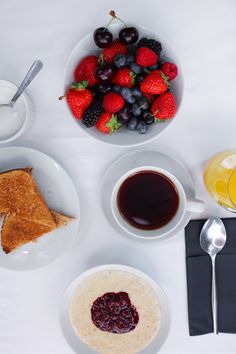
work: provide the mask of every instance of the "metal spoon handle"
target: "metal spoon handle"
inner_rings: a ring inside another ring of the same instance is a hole
[[[16,93],[9,104],[12,108],[14,104],[18,99],[26,88],[31,82],[43,67],[43,63],[39,60],[35,60],[32,65],[25,77],[18,89]]]
[[[217,307],[217,296],[216,283],[216,279],[215,262],[215,256],[213,256],[212,259],[212,306],[213,322],[213,326],[214,334],[218,334],[218,324]]]

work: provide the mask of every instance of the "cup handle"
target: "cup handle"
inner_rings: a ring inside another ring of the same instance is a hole
[[[202,213],[205,209],[205,203],[203,201],[196,199],[187,199],[186,208],[189,211],[197,213]]]

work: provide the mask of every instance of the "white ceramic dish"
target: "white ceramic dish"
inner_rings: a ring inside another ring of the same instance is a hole
[[[192,213],[186,210],[181,221],[175,229],[170,231],[161,237],[145,237],[140,233],[131,234],[117,223],[112,212],[111,201],[111,197],[115,186],[118,180],[120,180],[128,171],[145,166],[152,166],[167,171],[176,177],[182,185],[188,199],[195,199],[196,196],[192,179],[189,173],[183,165],[178,161],[160,152],[154,151],[145,151],[138,151],[127,154],[114,162],[106,172],[103,178],[101,190],[101,201],[104,214],[107,220],[116,231],[120,234],[130,238],[142,240],[145,242],[154,240],[159,241],[173,236],[176,234],[186,226],[190,220]]]
[[[24,147],[4,147],[0,149],[0,172],[16,168],[21,168],[29,166],[33,167],[33,174],[39,187],[39,189],[46,201],[49,207],[68,215],[76,218],[64,227],[59,228],[53,232],[46,234],[38,239],[37,243],[29,243],[17,249],[9,254],[5,254],[0,246],[0,267],[9,269],[20,270],[29,270],[44,266],[56,259],[66,250],[76,235],[78,231],[80,216],[80,207],[77,192],[70,178],[63,168],[53,159],[42,152]]]
[[[31,128],[31,125],[32,127],[35,116],[35,110],[32,102],[28,95],[24,92],[14,105],[14,107],[16,111],[20,110],[22,114],[23,118],[23,122],[19,129],[13,134],[12,135],[2,139],[0,137],[0,144],[4,143],[8,143],[18,138]],[[5,80],[0,80],[0,104],[4,104],[9,103],[14,95],[18,89],[16,85],[9,81]]]
[[[141,145],[151,141],[156,138],[172,124],[173,120],[177,118],[178,111],[182,100],[183,92],[183,76],[179,60],[172,48],[160,35],[158,35],[153,31],[141,25],[134,24],[138,29],[140,34],[140,38],[144,36],[150,38],[154,38],[161,42],[163,49],[161,57],[173,62],[178,66],[178,76],[171,83],[171,91],[175,96],[177,108],[177,113],[175,117],[169,120],[164,124],[153,124],[147,134],[143,135],[130,131],[126,129],[122,129],[115,134],[112,135],[102,134],[95,128],[86,128],[82,126],[82,123],[74,119],[78,126],[91,137],[101,142],[112,145],[122,147],[129,147]],[[81,39],[73,50],[66,64],[64,82],[64,92],[68,88],[69,84],[74,81],[73,76],[74,70],[81,59],[87,55],[93,55],[99,53],[99,48],[97,48],[93,40],[93,32],[91,32]],[[122,25],[118,24],[113,24],[110,29],[116,38]],[[73,118],[73,116],[68,106],[69,113]]]
[[[159,285],[148,276],[144,273],[134,268],[122,265],[115,265],[112,264],[108,265],[104,265],[92,268],[81,274],[69,285],[64,294],[62,300],[60,310],[60,317],[61,327],[64,335],[66,339],[70,345],[76,353],[91,354],[96,353],[96,352],[83,343],[80,339],[74,332],[70,321],[69,314],[69,308],[71,300],[75,290],[84,279],[91,275],[101,271],[108,270],[117,270],[126,271],[131,273],[141,278],[149,284],[153,289],[156,294],[160,304],[161,312],[161,319],[159,333],[158,331],[157,335],[150,345],[140,352],[140,354],[152,354],[158,352],[165,341],[167,337],[169,331],[170,323],[170,316],[169,303],[166,295]]]

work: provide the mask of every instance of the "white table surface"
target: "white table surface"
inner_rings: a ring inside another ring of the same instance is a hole
[[[187,317],[184,231],[164,243],[146,244],[122,237],[113,230],[104,217],[100,208],[98,190],[103,173],[113,160],[131,150],[108,147],[91,140],[76,127],[64,104],[56,99],[62,92],[63,72],[67,58],[79,38],[94,28],[106,23],[108,17],[105,13],[114,8],[122,18],[151,27],[168,40],[176,50],[184,70],[185,88],[183,105],[173,125],[157,140],[143,148],[167,149],[185,163],[193,177],[198,196],[207,202],[207,215],[233,216],[229,213],[224,212],[207,196],[202,181],[202,170],[204,162],[217,151],[236,146],[236,103],[235,96],[236,66],[236,2],[232,0],[144,0],[98,0],[0,0],[0,78],[8,79],[18,84],[33,60],[38,57],[45,63],[44,69],[28,90],[37,108],[37,118],[32,130],[14,144],[28,146],[44,151],[59,161],[72,177],[79,192],[82,210],[81,227],[76,242],[61,258],[44,268],[32,271],[17,272],[0,269],[0,354],[69,354],[73,352],[61,334],[58,318],[59,301],[66,286],[73,278],[88,267],[109,262],[131,265],[147,272],[163,287],[169,297],[173,319],[169,336],[160,354],[236,353],[236,335],[229,335],[189,337]]]

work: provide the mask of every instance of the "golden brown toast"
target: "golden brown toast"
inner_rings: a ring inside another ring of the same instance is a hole
[[[7,215],[4,219],[1,235],[1,241],[2,247],[5,253],[9,253],[14,250],[14,249],[32,241],[35,242],[39,237],[44,235],[44,234],[52,231],[59,227],[64,226],[74,218],[72,218],[67,216],[55,211],[56,210],[51,210],[53,216],[55,221],[55,227],[53,230],[51,227],[34,222],[30,220],[20,218],[22,217]]]
[[[2,226],[1,241],[3,249],[7,254],[14,249],[30,241],[34,241],[39,237],[63,225],[66,225],[72,218],[59,213],[54,210],[50,211],[46,203],[40,193],[31,172],[32,168],[23,168],[0,173],[0,215],[5,215],[4,221]]]
[[[67,216],[52,209],[50,209],[51,214],[52,214],[54,219],[56,223],[56,227],[58,228],[58,227],[67,225],[67,224],[75,218],[68,216]]]
[[[25,219],[19,217],[14,215],[7,215],[4,219],[1,234],[1,244],[3,249],[5,253],[9,253],[18,247],[22,245],[31,241],[36,241],[37,238],[53,230],[51,227],[44,225]]]
[[[29,169],[19,169],[5,172],[0,174],[0,214],[16,214],[21,217],[27,219],[37,222],[44,225],[51,226],[53,229],[55,226],[55,222],[53,217],[46,203],[38,190],[37,185]]]

